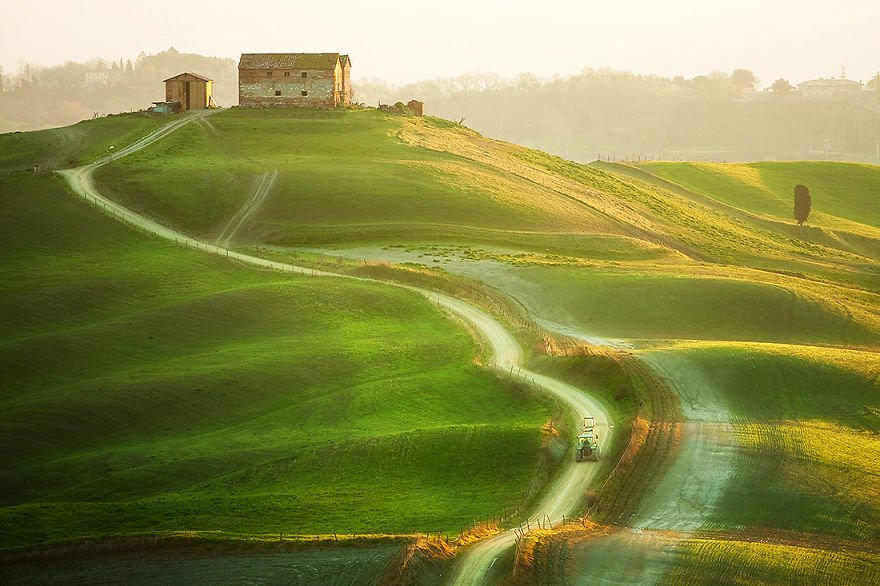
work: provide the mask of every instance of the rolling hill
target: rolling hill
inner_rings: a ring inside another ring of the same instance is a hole
[[[248,269],[144,236],[70,197],[52,176],[15,173],[0,176],[4,281],[0,291],[0,343],[2,491],[2,549],[109,536],[162,535],[185,530],[213,535],[451,532],[485,514],[519,506],[533,478],[516,473],[520,466],[535,471],[543,440],[539,429],[554,410],[546,400],[474,368],[475,348],[469,336],[419,297],[403,290],[347,280],[326,280]],[[491,457],[495,445],[505,445],[508,466]]]
[[[537,582],[663,578],[711,581],[739,563],[738,580],[765,584],[790,573],[809,581],[829,575],[870,582],[880,559],[878,469],[880,313],[880,230],[876,219],[877,166],[817,163],[581,165],[486,137],[447,121],[356,110],[326,112],[229,110],[210,116],[95,172],[100,192],[139,212],[203,240],[254,254],[353,272],[388,263],[435,284],[466,278],[507,299],[527,325],[520,333],[544,366],[583,381],[570,357],[555,358],[548,340],[630,364],[641,363],[670,388],[682,412],[681,422],[654,422],[675,430],[656,478],[628,475],[657,489],[627,507],[628,523],[602,538],[568,532],[537,536],[527,573]],[[134,234],[67,197],[49,178],[6,173],[4,191],[20,199],[9,205],[6,271],[27,277],[5,285],[4,357],[13,385],[8,399],[10,439],[35,436],[14,467],[3,472],[11,489],[4,513],[10,525],[26,528],[34,517],[56,526],[51,534],[18,530],[15,544],[154,527],[169,531],[183,517],[196,529],[271,534],[282,522],[305,533],[444,530],[518,500],[540,471],[543,438],[537,429],[554,413],[550,402],[473,369],[474,349],[466,335],[407,293],[373,283],[323,282],[250,270]],[[805,230],[789,221],[789,193],[796,182],[812,189],[814,214]],[[630,393],[602,391],[616,413],[642,414]],[[141,403],[148,415],[117,438],[113,423]],[[52,133],[28,138],[31,159],[52,151]],[[126,522],[95,514],[93,507],[116,494],[122,499],[104,511]],[[100,157],[108,136],[98,132],[88,152]],[[518,465],[492,457],[500,444]],[[60,420],[84,409],[66,428]],[[632,420],[619,423],[636,438]]]

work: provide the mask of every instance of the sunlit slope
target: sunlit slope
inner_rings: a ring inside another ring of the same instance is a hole
[[[836,250],[842,253],[839,260],[851,266],[865,264],[851,256],[870,258],[875,266],[880,259],[880,228],[876,202],[880,194],[880,166],[850,163],[801,162],[776,162],[741,164],[689,163],[656,162],[637,165],[595,164],[626,176],[673,191],[684,198],[703,205],[713,206],[719,211],[755,228],[777,234],[780,238],[800,241],[815,246],[817,250]],[[807,185],[812,191],[812,211],[806,224],[798,227],[793,220],[793,187],[801,183]]]
[[[0,134],[0,172],[24,170],[30,170],[39,165],[42,170],[62,169],[80,165],[110,154],[115,150],[136,141],[167,122],[167,118],[159,115],[140,112],[110,116],[81,122],[67,127],[31,132],[20,132]]]
[[[812,209],[808,223],[835,228],[859,229],[858,224],[880,229],[880,166],[854,163],[814,162],[770,162],[739,164],[728,164],[689,162],[685,163],[652,162],[642,163],[640,167],[697,193],[711,197],[735,207],[792,223],[793,187],[797,184],[805,184],[811,189]]]
[[[692,342],[667,346],[661,350],[642,351],[638,354],[675,387],[688,420],[683,423],[680,448],[657,493],[667,495],[658,502],[648,497],[639,516],[651,520],[646,528],[619,531],[606,538],[550,542],[545,564],[561,578],[537,583],[585,583],[589,581],[729,584],[777,584],[781,582],[852,584],[876,583],[880,575],[880,436],[880,364],[876,352],[774,344]]]
[[[541,320],[604,338],[723,340],[865,346],[880,344],[880,311],[877,294],[817,283],[801,279],[730,267],[707,266],[675,268],[642,264],[622,265],[616,263],[595,266],[537,265],[495,269],[491,278],[527,307],[532,315]]]
[[[578,164],[534,150],[486,139],[466,129],[437,126],[432,120],[414,120],[404,125],[399,136],[409,144],[427,147],[448,152],[501,169],[549,188],[628,226],[631,234],[669,246],[696,258],[726,262],[748,262],[771,266],[793,261],[814,263],[834,260],[857,264],[869,262],[862,251],[845,249],[778,231],[775,226],[756,225],[707,202],[681,196],[675,186],[640,180],[618,172],[615,166]]]
[[[847,344],[874,343],[879,335],[876,295],[861,289],[877,289],[876,262],[848,247],[827,245],[739,217],[657,185],[482,137],[469,129],[437,119],[393,116],[374,111],[275,111],[231,110],[184,128],[148,149],[99,170],[101,188],[134,208],[207,239],[242,246],[258,244],[290,245],[443,241],[482,242],[543,252],[561,252],[576,258],[663,262],[653,267],[597,268],[591,281],[588,272],[559,276],[564,270],[546,272],[570,314],[595,334],[614,337],[681,338]],[[709,272],[684,255],[785,272],[788,276],[719,269]],[[854,289],[798,277],[813,274],[831,275]],[[870,196],[851,196],[860,203]]]
[[[219,113],[199,125],[192,125],[147,149],[98,171],[99,184],[107,193],[144,212],[206,238],[219,237],[235,214],[251,205],[263,173],[279,173],[264,199],[257,202],[235,234],[234,243],[304,244],[362,240],[445,238],[489,240],[515,233],[623,234],[627,228],[591,209],[528,180],[451,154],[407,145],[394,136],[408,119],[370,111],[329,112],[236,110]]]
[[[143,236],[72,198],[52,176],[1,175],[3,279],[0,289],[0,514],[0,549],[70,539],[189,530],[234,533],[349,533],[454,530],[478,517],[520,504],[538,460],[541,442],[539,428],[549,415],[547,405],[530,394],[510,388],[473,366],[473,340],[418,295],[380,285],[258,271]],[[497,459],[497,446],[505,446],[505,459]]]
[[[817,583],[875,583],[880,575],[880,491],[880,361],[876,352],[768,344],[688,344],[645,355],[668,376],[684,382],[688,392],[682,399],[693,405],[719,402],[729,411],[729,436],[735,454],[727,471],[702,466],[702,475],[723,474],[725,487],[706,518],[704,528],[711,531],[676,543],[653,562],[664,570],[664,581],[685,582],[768,584],[790,581]]]
[[[685,383],[688,393],[682,400],[698,405],[711,399],[728,410],[737,454],[725,489],[707,522],[707,528],[751,532],[758,530],[826,535],[876,544],[880,543],[880,365],[877,352],[766,344],[692,344],[645,355],[667,376],[680,381],[705,381],[703,386]]]
[[[642,254],[646,246],[655,248],[657,258],[682,255],[715,260],[762,259],[839,259],[859,264],[864,257],[753,226],[662,188],[516,146],[487,139],[463,127],[436,119],[392,116],[373,111],[340,111],[336,112],[235,110],[224,112],[182,130],[146,150],[99,170],[98,183],[104,191],[134,208],[205,238],[229,238],[233,244],[299,245],[375,241],[464,241],[492,243],[578,254],[578,242],[571,235],[585,238],[583,255],[590,254],[589,237],[619,238]],[[260,190],[270,175],[269,189]]]
[[[835,543],[827,544],[807,541],[798,543],[783,544],[760,541],[742,541],[698,538],[686,540],[666,555],[665,560],[669,567],[668,573],[663,576],[664,582],[678,584],[688,583],[713,584],[772,585],[784,583],[811,584],[873,584],[880,580],[880,555],[872,551],[843,550]]]
[[[875,584],[880,577],[880,364],[876,352],[774,344],[690,342],[636,352],[676,389],[685,417],[672,463],[654,494],[646,498],[632,528],[620,528],[603,537],[568,532],[532,537],[536,549],[527,564],[533,573],[524,583],[550,584],[623,583],[775,584],[786,583]],[[666,493],[657,503],[653,497]]]

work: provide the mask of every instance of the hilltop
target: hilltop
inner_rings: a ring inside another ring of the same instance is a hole
[[[802,163],[780,164],[790,179],[802,170],[807,179],[831,170],[849,181],[846,188],[829,191],[829,183],[816,183],[814,214],[805,231],[783,219],[783,194],[776,195],[778,215],[766,216],[753,209],[728,204],[633,167],[618,165],[584,166],[521,147],[487,139],[468,129],[439,119],[392,116],[373,111],[318,112],[314,111],[258,112],[233,109],[187,127],[158,144],[98,170],[97,184],[120,202],[207,241],[222,239],[232,247],[270,246],[281,250],[299,247],[451,244],[487,247],[538,266],[581,265],[615,270],[606,263],[629,262],[626,279],[643,272],[676,284],[670,275],[699,277],[694,283],[744,290],[735,294],[765,315],[782,312],[774,292],[787,291],[819,302],[816,309],[830,308],[826,290],[846,301],[845,319],[862,332],[850,341],[877,339],[867,332],[876,329],[877,262],[880,258],[880,233],[868,205],[880,173],[880,167]],[[713,304],[719,294],[695,294],[686,307]],[[259,185],[272,173],[271,188],[262,193]],[[796,318],[803,325],[821,322]]]

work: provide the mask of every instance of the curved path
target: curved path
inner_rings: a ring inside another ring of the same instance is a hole
[[[238,231],[248,220],[254,216],[261,206],[277,180],[279,173],[277,169],[270,172],[268,171],[259,176],[254,192],[241,208],[231,217],[215,241],[219,245],[228,248]]]
[[[609,443],[612,435],[611,417],[602,404],[576,388],[554,379],[521,368],[522,351],[515,339],[499,322],[473,305],[449,296],[418,288],[381,281],[383,284],[401,287],[417,292],[472,325],[491,346],[493,356],[489,366],[513,377],[518,377],[544,389],[568,406],[575,421],[588,414],[594,416],[603,443]],[[188,123],[200,120],[216,111],[202,111],[187,114],[114,154],[82,167],[58,172],[69,184],[73,192],[121,220],[147,232],[180,244],[261,267],[302,274],[368,281],[372,280],[300,267],[231,251],[223,247],[203,242],[154,221],[102,196],[94,184],[93,172],[100,167],[152,144]],[[585,493],[598,469],[597,464],[576,464],[569,459],[530,517],[558,523],[565,516],[578,512],[583,503]],[[517,537],[513,529],[478,543],[463,554],[452,578],[452,584],[479,584],[499,556],[514,543]]]

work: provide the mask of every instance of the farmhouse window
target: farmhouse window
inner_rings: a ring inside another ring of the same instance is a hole
[[[281,92],[280,90],[276,90],[275,92],[275,96],[281,96]]]
[[[305,90],[304,89],[301,93],[302,96],[304,97],[308,96],[309,92]]]
[[[268,77],[272,77],[272,71],[267,71],[267,75]]]
[[[302,79],[307,77],[307,73],[308,72],[304,71],[301,74]]]
[[[285,77],[289,77],[290,76],[290,72],[289,71],[285,71],[284,74]]]

